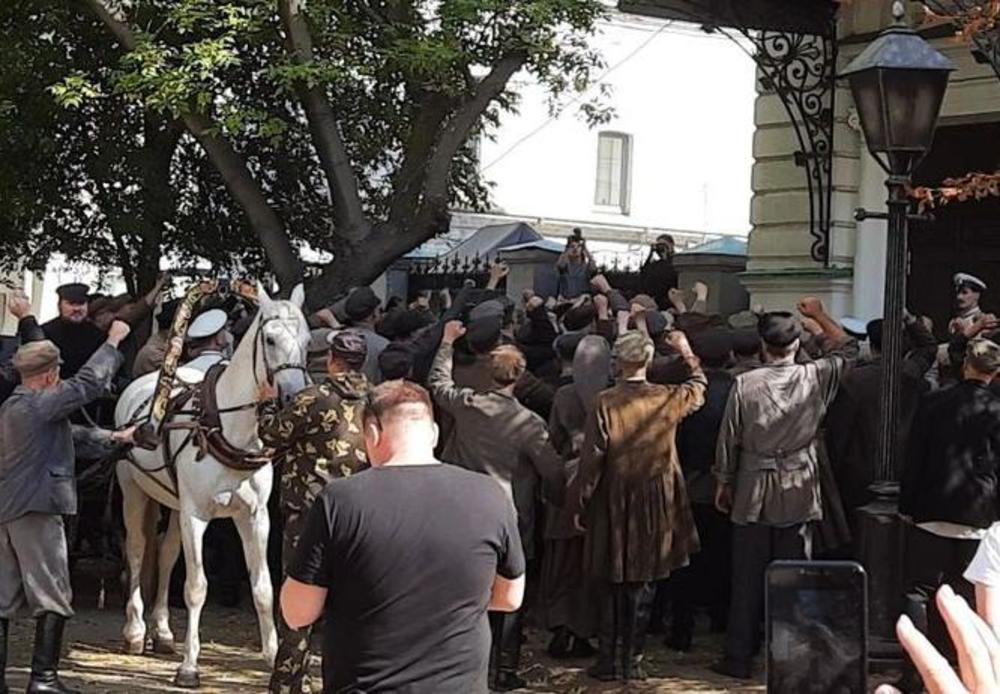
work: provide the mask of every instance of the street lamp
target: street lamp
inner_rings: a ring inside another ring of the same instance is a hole
[[[898,421],[901,369],[903,354],[903,318],[906,300],[905,287],[909,202],[906,194],[911,175],[931,146],[949,75],[954,68],[950,61],[905,24],[905,5],[898,0],[893,5],[894,24],[883,32],[843,70],[840,76],[848,79],[869,151],[888,174],[888,230],[883,335],[882,402],[877,479],[883,481],[899,479],[898,453],[902,442],[898,441]]]
[[[881,378],[881,409],[879,427],[879,446],[872,502],[858,511],[857,553],[869,572],[871,655],[873,661],[900,657],[893,633],[903,588],[903,532],[897,509],[900,449],[906,444],[898,439],[903,349],[909,204],[907,190],[912,174],[931,146],[952,63],[904,23],[904,3],[897,1],[893,5],[894,25],[885,30],[841,73],[849,82],[869,151],[887,174],[888,214],[858,211],[857,219],[873,218],[888,219]]]

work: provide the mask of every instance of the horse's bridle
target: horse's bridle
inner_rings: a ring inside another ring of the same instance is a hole
[[[283,371],[292,370],[301,371],[304,375],[308,374],[307,353],[298,342],[297,335],[295,341],[299,349],[304,363],[300,364],[286,362],[273,366],[269,363],[268,352],[264,343],[264,327],[269,323],[278,321],[286,331],[291,331],[289,327],[285,325],[283,320],[276,315],[259,321],[254,337],[253,348],[254,378],[256,384],[260,385],[256,367],[257,362],[258,350],[263,358],[266,377],[268,384],[273,384],[275,376]]]

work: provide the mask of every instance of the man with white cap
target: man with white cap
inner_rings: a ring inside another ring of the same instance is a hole
[[[228,320],[227,314],[222,309],[210,309],[198,315],[191,324],[187,332],[187,347],[189,359],[183,366],[188,369],[193,369],[205,373],[213,366],[228,359],[231,353],[232,337],[227,328]]]
[[[949,326],[949,332],[953,334],[961,332],[963,327],[969,327],[984,313],[980,307],[980,299],[987,286],[982,280],[968,273],[960,272],[955,275],[953,279],[956,299],[956,314]]]

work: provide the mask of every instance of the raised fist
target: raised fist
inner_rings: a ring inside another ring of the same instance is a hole
[[[131,330],[130,326],[123,321],[115,319],[111,324],[108,331],[108,342],[116,346],[130,334]]]
[[[20,291],[15,291],[10,295],[9,306],[11,313],[19,320],[23,318],[31,313],[31,304],[24,292]]]
[[[799,301],[798,308],[799,312],[804,316],[810,318],[817,318],[825,313],[825,309],[821,300],[815,297],[804,297]]]
[[[458,320],[453,320],[445,323],[442,341],[443,344],[452,344],[466,333],[466,329],[462,322]]]

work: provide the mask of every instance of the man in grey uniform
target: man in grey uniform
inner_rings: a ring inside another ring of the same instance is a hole
[[[8,693],[4,679],[9,621],[23,605],[29,606],[37,622],[28,694],[65,694],[74,692],[62,684],[57,673],[65,621],[72,616],[67,546],[62,517],[77,513],[77,498],[74,474],[74,441],[83,446],[108,450],[116,443],[129,443],[132,431],[111,432],[74,426],[68,416],[102,395],[124,360],[117,346],[131,331],[125,322],[114,321],[104,342],[72,378],[60,380],[61,353],[53,342],[44,340],[21,345],[14,357],[14,365],[21,377],[21,383],[0,409],[0,694]]]
[[[189,369],[194,369],[203,373],[216,364],[225,361],[231,356],[232,346],[232,337],[227,327],[228,317],[224,310],[218,309],[210,309],[198,315],[192,322],[187,332],[188,352],[191,359],[182,365]]]

